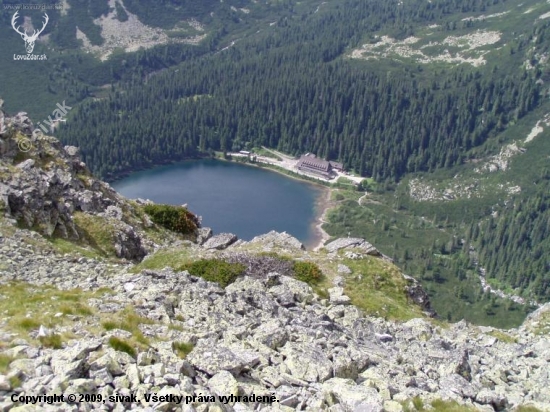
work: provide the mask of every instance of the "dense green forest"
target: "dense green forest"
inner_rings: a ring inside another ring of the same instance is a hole
[[[550,185],[548,181],[542,183],[534,196],[527,198],[519,198],[505,206],[497,217],[491,217],[478,224],[473,223],[467,233],[470,242],[478,246],[480,251],[479,258],[487,270],[489,279],[496,279],[499,286],[512,288],[530,292],[531,296],[544,300],[550,296],[550,263],[548,253],[550,249],[550,214],[548,210],[550,206]]]
[[[197,19],[205,26],[205,39],[196,46],[174,42],[128,54],[117,49],[105,63],[81,51],[75,35],[77,25],[95,46],[105,43],[94,20],[111,12],[106,1],[70,0],[67,14],[52,12],[52,23],[47,30],[56,49],[37,44],[38,51],[47,49],[50,57],[41,71],[0,60],[0,71],[20,80],[18,89],[0,83],[2,98],[20,104],[27,93],[36,92],[28,111],[46,117],[55,102],[65,99],[75,106],[66,125],[55,133],[64,143],[80,146],[86,162],[98,176],[111,179],[135,170],[218,151],[234,151],[263,145],[294,155],[312,151],[322,157],[343,162],[347,168],[370,178],[368,201],[358,204],[360,194],[344,193],[326,228],[332,236],[351,235],[365,237],[426,286],[441,316],[503,326],[517,325],[532,307],[513,304],[481,291],[478,277],[480,268],[485,268],[488,282],[495,288],[544,302],[550,295],[550,258],[547,161],[550,145],[538,144],[503,177],[491,177],[484,194],[445,202],[418,202],[411,197],[407,186],[412,179],[427,176],[442,185],[455,185],[457,175],[478,186],[474,164],[500,151],[501,147],[532,127],[532,122],[548,110],[548,64],[550,21],[532,16],[550,10],[545,1],[477,0],[392,1],[374,0],[252,2],[244,0],[212,1],[166,0],[154,5],[144,0],[116,1],[117,20],[124,22],[132,12],[148,25],[165,29],[174,39],[188,32],[187,18]],[[369,59],[349,58],[358,48],[383,44],[382,37],[398,42],[421,38],[417,52],[458,56],[465,44],[472,48],[468,56],[484,57],[484,64],[452,63],[442,60],[425,63],[413,53],[396,56],[389,45],[386,56]],[[495,40],[483,49],[468,39],[497,33]],[[0,36],[12,35],[9,23],[12,14],[3,11]],[[510,196],[495,187],[521,184],[521,193]],[[9,52],[21,49],[21,43],[8,42]]]
[[[304,19],[286,19],[278,23],[280,27],[245,41],[221,53],[189,61],[177,69],[149,79],[144,86],[142,78],[135,78],[106,99],[85,104],[61,135],[64,140],[81,146],[92,169],[103,177],[111,177],[122,171],[144,167],[165,160],[193,156],[199,151],[216,150],[226,151],[264,145],[289,153],[313,152],[325,158],[337,159],[361,174],[395,181],[407,173],[452,166],[463,161],[470,148],[478,146],[537,106],[540,99],[540,88],[536,82],[541,73],[501,69],[497,66],[480,70],[464,67],[425,70],[421,67],[369,65],[339,58],[344,51],[358,41],[357,34],[372,32],[383,24],[398,34],[418,19],[428,23],[439,19],[447,13],[477,11],[485,6],[479,2],[456,2],[420,3],[397,15],[394,3],[347,1],[324,14],[320,13]],[[529,33],[529,37],[508,46],[518,54],[528,47],[535,32],[545,35],[548,24]]]

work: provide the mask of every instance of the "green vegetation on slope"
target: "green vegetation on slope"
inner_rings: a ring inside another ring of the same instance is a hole
[[[208,281],[219,283],[221,287],[225,287],[236,280],[236,278],[244,272],[246,266],[236,263],[231,263],[217,259],[200,259],[182,267],[181,270],[188,270],[191,275],[203,278]]]
[[[185,207],[162,204],[150,204],[143,207],[144,211],[150,216],[153,222],[169,230],[182,234],[193,234],[197,229],[199,224],[198,219],[195,215],[190,213]]]

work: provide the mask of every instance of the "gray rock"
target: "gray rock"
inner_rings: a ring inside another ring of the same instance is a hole
[[[231,373],[227,371],[222,370],[213,376],[208,382],[208,387],[215,395],[220,396],[236,396],[239,394],[239,390],[238,383]]]
[[[276,349],[281,346],[285,344],[288,338],[287,332],[279,321],[273,320],[262,324],[256,329],[253,332],[254,339],[272,349]]]
[[[236,354],[226,347],[221,346],[209,347],[202,346],[200,347],[196,347],[187,357],[187,361],[196,368],[207,373],[212,376],[221,371],[227,371],[235,375],[239,375],[244,368],[251,366],[247,361],[236,355]]]
[[[271,231],[266,234],[254,237],[249,243],[259,243],[264,245],[269,248],[277,248],[295,250],[305,250],[305,247],[299,240],[285,232],[280,233],[275,231]]]
[[[359,238],[340,238],[335,240],[324,246],[325,249],[329,252],[336,252],[342,249],[351,248],[357,248],[362,250],[366,254],[374,256],[381,256],[380,252],[371,244],[363,239]]]
[[[507,407],[507,403],[505,397],[494,392],[486,388],[482,388],[479,392],[475,397],[475,400],[479,403],[485,405],[489,405],[493,407],[497,411],[503,410]]]
[[[381,342],[389,342],[393,341],[393,337],[391,335],[387,334],[381,334],[375,333],[375,337]]]
[[[338,273],[345,274],[350,274],[352,273],[351,269],[347,266],[343,264],[338,264],[338,270],[337,268]]]
[[[7,392],[11,390],[11,385],[8,379],[5,375],[0,375],[0,391],[2,391]]]
[[[336,287],[332,288],[328,288],[330,303],[334,305],[345,305],[350,304],[351,300],[348,296],[343,295],[344,289],[341,287]]]
[[[220,250],[226,248],[238,240],[237,236],[233,234],[227,233],[220,233],[222,234],[215,235],[208,239],[202,246],[206,249],[216,249]]]
[[[286,358],[284,364],[289,370],[292,376],[307,382],[324,382],[332,376],[333,368],[333,364],[322,350],[313,346],[288,342],[280,351]]]
[[[211,228],[207,227],[202,227],[197,229],[197,238],[196,240],[199,245],[202,245],[208,240],[212,237],[213,232]]]
[[[329,405],[339,404],[344,412],[354,412],[358,411],[371,412],[383,412],[383,403],[381,398],[376,389],[355,384],[352,380],[337,378],[333,378],[323,383],[322,390]]]

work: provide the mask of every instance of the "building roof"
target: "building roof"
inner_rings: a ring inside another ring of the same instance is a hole
[[[299,161],[297,165],[298,168],[307,168],[323,172],[329,172],[331,168],[330,162],[325,160],[308,156],[302,156]]]

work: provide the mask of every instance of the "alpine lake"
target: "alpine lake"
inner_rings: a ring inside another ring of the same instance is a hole
[[[112,183],[112,187],[127,198],[134,199],[138,198],[149,199],[157,203],[177,205],[187,204],[188,210],[202,217],[202,225],[213,229],[214,234],[227,232],[236,234],[240,239],[247,240],[270,231],[286,232],[297,238],[309,248],[319,244],[320,234],[316,229],[317,217],[321,214],[326,188],[288,177],[282,174],[256,167],[230,162],[208,159],[183,161],[182,162],[133,173],[127,177]]]

